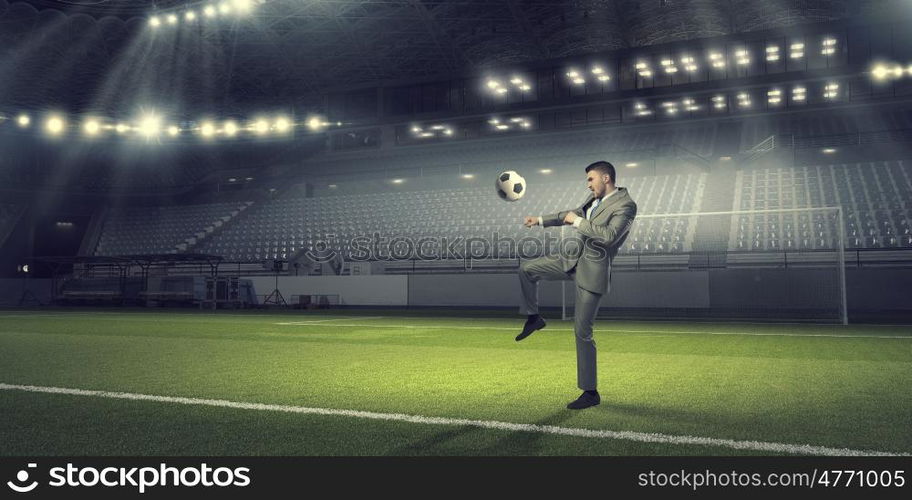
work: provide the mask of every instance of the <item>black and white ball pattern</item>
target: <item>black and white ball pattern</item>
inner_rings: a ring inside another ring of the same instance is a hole
[[[516,201],[524,196],[526,189],[526,180],[515,171],[504,171],[496,178],[495,187],[497,193],[500,198],[506,201]]]

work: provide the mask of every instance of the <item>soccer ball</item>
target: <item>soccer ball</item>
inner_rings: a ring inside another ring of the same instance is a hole
[[[500,198],[506,201],[517,201],[525,194],[526,188],[526,180],[515,171],[504,171],[496,178],[495,187],[497,193]]]

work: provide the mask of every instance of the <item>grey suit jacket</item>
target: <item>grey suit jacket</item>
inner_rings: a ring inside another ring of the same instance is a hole
[[[611,264],[621,245],[625,242],[637,212],[637,205],[630,197],[626,188],[617,188],[620,190],[598,206],[589,220],[585,219],[585,213],[594,198],[591,194],[580,207],[571,211],[583,218],[578,229],[568,228],[579,242],[575,245],[562,245],[561,257],[565,273],[576,269],[576,284],[589,292],[604,294],[610,292],[610,280]],[[544,227],[563,225],[564,218],[569,211],[564,211],[542,217]]]

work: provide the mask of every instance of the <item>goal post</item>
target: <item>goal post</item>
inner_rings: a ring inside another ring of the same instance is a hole
[[[610,294],[602,298],[598,318],[710,319],[740,321],[796,321],[847,324],[844,215],[840,207],[803,208],[638,215],[627,239],[612,263]],[[574,314],[575,282],[562,282],[561,311],[563,319],[572,319]],[[576,228],[561,226],[561,240],[579,237]]]

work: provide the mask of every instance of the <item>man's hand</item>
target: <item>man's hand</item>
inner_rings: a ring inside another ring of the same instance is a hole
[[[530,228],[534,226],[538,225],[538,217],[530,216],[526,216],[523,223],[525,227]]]
[[[572,225],[578,217],[574,212],[568,212],[565,216],[563,220],[564,224]]]

